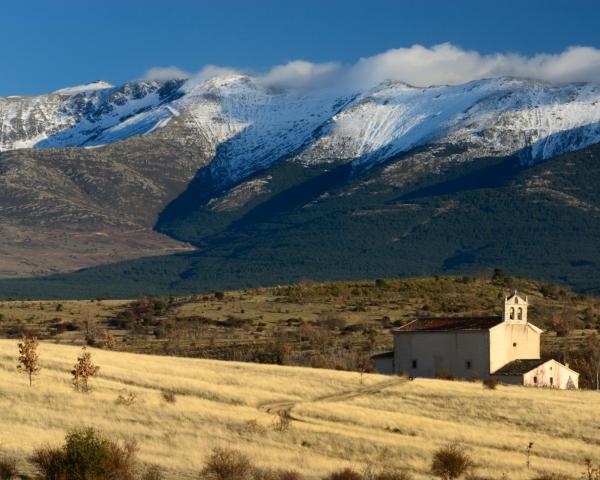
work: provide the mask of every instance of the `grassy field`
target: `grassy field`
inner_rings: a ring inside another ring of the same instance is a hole
[[[82,425],[98,427],[114,438],[126,434],[140,441],[141,459],[167,469],[169,478],[196,478],[208,453],[215,446],[236,448],[252,457],[260,466],[296,469],[313,480],[339,467],[394,464],[407,468],[418,478],[431,478],[428,471],[433,450],[455,440],[469,448],[480,473],[494,478],[529,479],[537,472],[551,470],[579,478],[585,456],[597,458],[600,447],[600,394],[588,391],[558,391],[502,386],[490,391],[478,383],[420,380],[410,381],[397,377],[365,375],[361,386],[359,373],[146,355],[91,349],[93,359],[101,368],[99,377],[93,380],[93,391],[87,395],[72,391],[69,372],[80,350],[76,347],[42,343],[39,348],[42,371],[30,388],[25,377],[16,371],[16,341],[0,339],[0,448],[22,456],[43,443],[59,443],[68,429]],[[294,419],[288,432],[274,430],[275,410],[288,409]],[[130,406],[116,404],[117,396],[134,393],[137,401]],[[525,468],[527,443],[534,442],[530,471]],[[161,393],[166,389],[176,392],[176,401],[168,404]]]

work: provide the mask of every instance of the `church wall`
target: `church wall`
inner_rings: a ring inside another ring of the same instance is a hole
[[[394,363],[395,374],[404,373],[411,377],[423,377],[434,378],[438,372],[448,372],[460,378],[470,379],[474,374],[484,378],[489,377],[489,350],[488,331],[462,331],[458,332],[404,332],[395,334]],[[416,360],[416,368],[412,362]]]
[[[490,330],[490,371],[493,373],[511,361],[518,359],[533,359],[540,358],[540,334],[531,328],[527,324],[519,323],[503,322]]]

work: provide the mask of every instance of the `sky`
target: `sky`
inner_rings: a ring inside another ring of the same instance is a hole
[[[261,74],[274,83],[308,83],[325,79],[334,72],[355,78],[370,74],[378,79],[389,76],[417,84],[435,81],[453,83],[492,74],[534,74],[540,70],[543,79],[574,80],[600,80],[600,2],[596,0],[504,0],[500,1],[464,0],[195,0],[102,0],[21,0],[3,2],[0,6],[0,95],[37,94],[100,79],[116,84],[143,77],[160,77],[179,70],[193,74],[204,72],[212,65]]]

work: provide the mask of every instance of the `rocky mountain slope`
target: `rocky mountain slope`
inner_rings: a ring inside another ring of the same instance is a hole
[[[0,249],[0,275],[27,275],[66,271],[111,261],[188,249],[190,243],[202,249],[197,255],[229,245],[240,255],[264,233],[265,222],[278,218],[282,223],[269,224],[269,239],[288,237],[284,230],[294,225],[298,253],[314,242],[322,245],[332,222],[323,220],[340,206],[353,209],[352,218],[365,214],[373,222],[360,226],[381,233],[393,223],[407,223],[394,237],[395,246],[403,247],[415,239],[415,218],[425,226],[448,211],[461,212],[464,204],[452,196],[431,211],[397,199],[454,178],[472,184],[470,188],[498,188],[523,169],[564,153],[582,149],[600,141],[600,85],[591,84],[554,85],[512,78],[481,80],[462,85],[421,88],[389,82],[363,89],[338,85],[306,90],[286,90],[265,84],[261,78],[234,75],[201,80],[135,81],[116,88],[104,82],[59,90],[41,97],[0,97],[0,228],[6,241]],[[547,178],[527,179],[527,191],[552,192],[555,203],[592,212],[597,206],[553,188]],[[314,231],[288,217],[300,213],[307,217],[318,211],[320,228]],[[259,259],[268,271],[278,245]],[[567,163],[556,168],[563,174],[570,173]],[[416,273],[412,267],[399,269],[399,273]],[[451,184],[442,188],[446,193],[457,189]],[[367,256],[375,246],[363,246]],[[405,268],[414,260],[403,258]]]

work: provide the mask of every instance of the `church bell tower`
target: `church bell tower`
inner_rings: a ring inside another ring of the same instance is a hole
[[[528,303],[527,296],[523,298],[517,294],[517,290],[511,295],[505,298],[503,308],[503,319],[505,322],[518,323],[527,323],[527,313]]]

